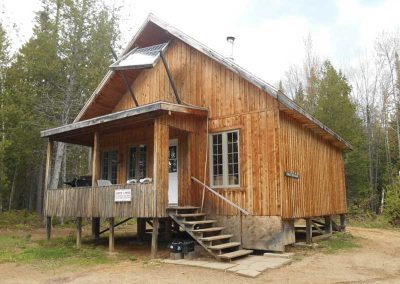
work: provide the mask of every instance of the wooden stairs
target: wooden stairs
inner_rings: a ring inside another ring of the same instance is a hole
[[[216,220],[207,219],[207,214],[205,213],[199,212],[200,207],[185,206],[181,207],[177,206],[178,207],[171,207],[167,208],[168,215],[199,244],[209,253],[219,260],[231,261],[233,259],[247,256],[253,252],[252,250],[241,249],[241,242],[230,242],[233,235],[221,233],[226,228],[213,226]]]

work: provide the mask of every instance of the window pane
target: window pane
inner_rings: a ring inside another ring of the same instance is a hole
[[[144,145],[140,145],[139,148],[139,167],[138,165],[139,170],[139,174],[138,178],[145,178],[146,176],[147,158],[147,147]]]
[[[131,179],[136,178],[136,163],[137,159],[136,154],[136,147],[131,147],[129,151],[129,164],[128,175],[128,179]]]
[[[110,152],[111,171],[111,175],[109,179],[113,185],[117,183],[117,176],[118,158],[118,152],[115,150],[114,150]]]
[[[223,172],[222,167],[223,169],[222,163],[223,165],[222,148],[222,134],[214,134],[213,137],[212,141],[213,141],[212,151],[213,171],[212,176],[213,174],[213,185],[223,185]]]
[[[102,160],[101,165],[102,163],[101,179],[108,180],[108,167],[109,165],[108,152],[103,152],[102,155]]]
[[[170,146],[169,149],[169,173],[172,173],[177,172],[177,168],[178,164],[177,159],[177,146]]]
[[[231,133],[227,133],[228,141],[227,140],[228,146],[227,152],[228,158],[228,184],[231,185],[238,185],[239,183],[239,170],[238,163],[239,165],[238,144],[238,137],[237,132],[229,132]]]

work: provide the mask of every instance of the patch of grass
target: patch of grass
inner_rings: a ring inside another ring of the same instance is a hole
[[[357,243],[357,239],[354,237],[349,233],[340,233],[340,232],[332,235],[332,237],[326,240],[321,241],[319,244],[323,251],[327,253],[334,253],[340,251],[352,249],[362,247]]]
[[[360,207],[353,205],[349,207],[349,211],[347,215],[348,219],[348,225],[352,226],[368,228],[389,229],[396,229],[390,222],[389,218],[383,214],[377,214],[369,210],[366,210]]]
[[[38,265],[44,268],[52,268],[59,267],[63,265],[79,265],[77,266],[100,264],[109,263],[118,260],[128,260],[128,254],[118,254],[112,258],[109,257],[105,249],[88,244],[82,244],[82,246],[79,250],[75,246],[75,240],[72,238],[56,238],[48,242],[44,241],[39,241],[35,242],[31,241],[30,237],[20,237],[0,235],[0,262],[11,262],[27,264],[33,264]]]

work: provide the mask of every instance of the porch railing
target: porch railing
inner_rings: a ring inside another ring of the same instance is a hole
[[[222,200],[235,208],[245,215],[249,215],[250,213],[233,202],[223,196],[205,184],[196,178],[192,176],[191,179],[202,186],[203,186],[203,193],[202,199],[201,210],[203,209],[205,193],[205,189],[206,189],[210,192],[215,195]]]
[[[156,217],[155,196],[155,191],[153,183],[147,184],[115,185],[100,187],[76,187],[48,190],[45,196],[45,205],[44,212],[45,216],[74,217],[102,217],[106,218],[111,217]],[[131,189],[131,201],[115,202],[115,191],[118,189]]]

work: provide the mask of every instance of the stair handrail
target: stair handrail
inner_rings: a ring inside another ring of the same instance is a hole
[[[192,176],[191,175],[191,179],[196,182],[203,186],[205,188],[212,193],[223,200],[224,201],[237,209],[245,215],[250,215],[250,213],[233,202],[223,196],[222,195],[211,188],[196,178]]]

